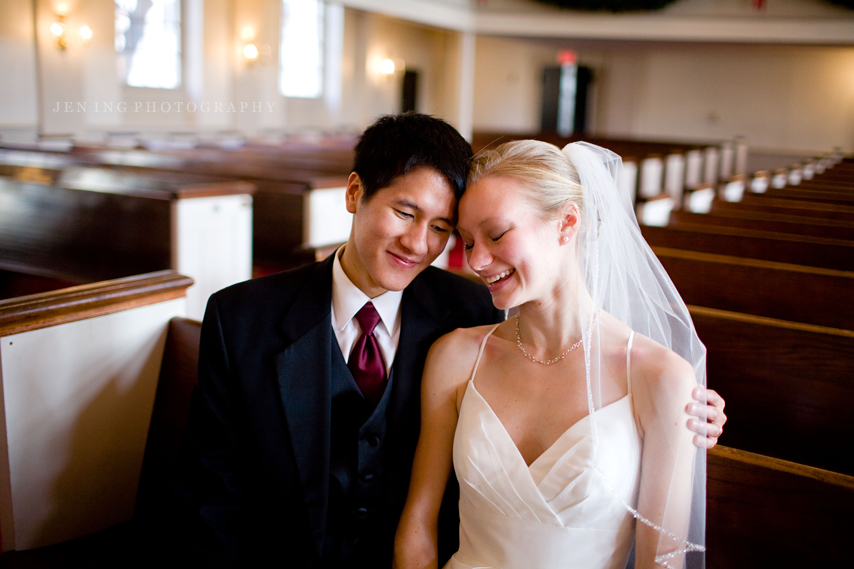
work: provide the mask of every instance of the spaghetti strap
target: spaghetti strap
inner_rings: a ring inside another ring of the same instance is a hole
[[[634,335],[634,331],[632,330],[629,337],[626,350],[627,374],[627,379],[628,393],[630,396],[632,392],[631,375],[631,351],[632,343]]]
[[[474,378],[486,344],[488,339],[502,322],[498,322],[500,323],[494,325],[485,336],[482,341],[479,350],[470,379],[470,382],[472,382]]]

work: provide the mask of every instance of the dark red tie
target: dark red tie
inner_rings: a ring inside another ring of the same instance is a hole
[[[365,398],[374,408],[381,398],[386,385],[386,370],[381,351],[377,340],[373,334],[374,330],[381,318],[372,303],[368,301],[355,316],[361,329],[361,334],[354,346],[348,361],[348,367]]]

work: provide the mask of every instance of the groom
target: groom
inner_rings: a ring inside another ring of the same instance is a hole
[[[349,241],[325,261],[239,284],[211,296],[202,327],[198,386],[193,398],[187,430],[188,451],[179,493],[191,516],[179,522],[191,530],[194,566],[285,567],[390,567],[395,529],[406,497],[413,455],[419,432],[419,396],[421,373],[428,349],[437,338],[453,329],[498,322],[505,316],[494,308],[486,287],[429,266],[443,250],[456,221],[456,205],[465,188],[470,146],[449,124],[427,115],[408,114],[383,117],[365,131],[357,146],[346,192],[347,210],[354,215]],[[439,536],[448,557],[456,548],[457,522],[452,490]]]

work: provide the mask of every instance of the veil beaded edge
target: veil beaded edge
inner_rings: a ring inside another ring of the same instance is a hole
[[[579,274],[593,302],[587,307],[579,294],[580,329],[589,331],[584,343],[587,394],[595,461],[600,440],[594,412],[601,407],[599,357],[599,309],[607,312],[634,330],[673,351],[691,364],[698,383],[706,385],[705,361],[706,351],[697,334],[687,307],[661,264],[642,236],[628,195],[620,195],[617,182],[622,170],[622,158],[609,150],[584,142],[575,142],[564,147],[562,151],[578,172],[582,189],[584,218],[578,240],[578,260]],[[686,567],[704,568],[705,504],[705,449],[696,449],[693,465],[690,507],[682,503],[672,504],[676,508],[691,507],[687,531],[684,538],[670,528],[662,527],[649,520],[654,516],[646,515],[619,498],[612,485],[597,466],[598,474],[612,493],[636,519],[659,532],[661,537],[672,542],[667,552],[656,556],[655,563],[671,569],[670,560],[684,554]],[[671,477],[671,493],[675,483]]]

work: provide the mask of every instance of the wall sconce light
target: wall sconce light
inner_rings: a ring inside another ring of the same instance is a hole
[[[252,66],[260,60],[261,56],[269,53],[269,46],[263,45],[259,45],[256,41],[256,36],[254,26],[245,26],[241,31],[240,35],[243,45],[241,52],[245,60],[246,66]]]
[[[257,47],[254,43],[247,43],[243,49],[243,54],[249,64],[251,64],[257,61],[259,56],[259,51]]]
[[[376,60],[375,67],[376,72],[381,76],[390,77],[396,73],[404,71],[406,67],[404,60],[387,58],[382,60]]]
[[[57,13],[55,22],[51,24],[50,29],[51,33],[55,36],[56,45],[59,50],[63,51],[69,46],[69,38],[67,25],[65,23],[65,13]],[[83,45],[87,45],[93,34],[90,26],[84,25],[79,28],[79,33]]]
[[[381,74],[387,75],[392,75],[395,71],[395,62],[390,59],[385,59],[380,62],[379,70]]]
[[[56,37],[56,45],[59,50],[65,50],[68,44],[68,38],[66,34],[66,26],[64,23],[65,16],[57,13],[55,22],[51,24],[50,29],[51,33]]]

